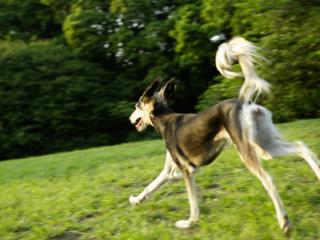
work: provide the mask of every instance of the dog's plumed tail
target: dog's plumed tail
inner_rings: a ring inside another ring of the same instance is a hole
[[[255,70],[254,64],[259,60],[263,59],[257,52],[257,47],[252,43],[241,37],[234,37],[228,42],[224,43],[220,45],[216,54],[216,66],[218,70],[224,77],[228,78],[232,78],[242,76],[244,77],[244,82],[240,90],[239,97],[242,101],[251,101],[254,95],[258,96],[263,93],[270,93],[270,84],[258,76]],[[232,71],[232,66],[235,62],[239,62],[241,68],[243,73],[239,73]]]

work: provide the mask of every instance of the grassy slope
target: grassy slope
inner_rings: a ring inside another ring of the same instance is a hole
[[[300,239],[320,239],[320,184],[305,162],[296,157],[283,158],[263,163],[273,177],[285,204],[294,227],[290,237],[283,236],[278,227],[272,203],[259,181],[247,171],[232,148],[225,151],[219,159],[208,167],[200,170],[197,174],[197,182],[200,196],[201,218],[197,226],[189,230],[181,230],[174,227],[174,221],[187,217],[189,212],[187,199],[182,181],[171,182],[163,187],[141,206],[133,207],[128,204],[128,195],[139,193],[161,170],[165,152],[162,140],[141,142],[45,156],[12,161],[0,162],[0,239],[151,239]],[[320,156],[320,120],[309,120],[279,125],[285,136],[290,140],[302,139]]]

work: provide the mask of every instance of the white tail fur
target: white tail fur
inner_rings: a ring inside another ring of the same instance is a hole
[[[252,43],[241,37],[234,37],[228,42],[224,43],[220,45],[216,54],[216,66],[218,70],[221,74],[227,78],[232,78],[242,76],[244,77],[244,83],[240,89],[239,98],[244,101],[251,101],[254,95],[259,95],[262,93],[268,93],[270,88],[270,84],[258,76],[255,70],[254,64],[258,58],[263,59],[257,52],[257,47]],[[241,67],[243,74],[231,71],[233,65],[237,60]]]

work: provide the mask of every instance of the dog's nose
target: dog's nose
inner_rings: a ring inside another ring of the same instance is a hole
[[[136,120],[134,119],[132,118],[134,118],[132,113],[129,118],[130,123],[133,124],[134,124]]]

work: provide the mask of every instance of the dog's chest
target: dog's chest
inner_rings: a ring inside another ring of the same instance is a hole
[[[188,166],[195,168],[206,165],[210,163],[215,160],[222,151],[228,141],[228,136],[226,136],[224,132],[218,132],[218,134],[206,136],[204,137],[198,134],[191,133],[186,135],[180,136],[175,136],[172,138],[166,140],[167,149],[170,151],[176,164],[183,167]]]
[[[222,124],[222,119],[214,107],[212,110],[196,115],[178,115],[171,121],[166,124],[164,134],[162,135],[166,143],[167,148],[173,156],[174,160],[178,166],[186,165],[194,167],[194,168],[209,164],[211,162],[219,155],[225,145],[226,145],[228,136]]]

